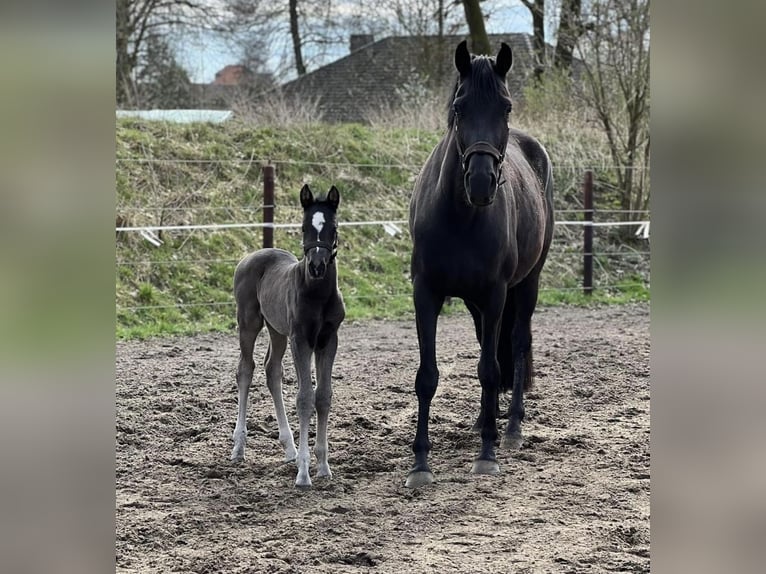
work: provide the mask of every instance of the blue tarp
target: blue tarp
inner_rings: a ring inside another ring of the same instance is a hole
[[[220,110],[202,110],[198,109],[180,110],[174,110],[157,109],[153,110],[116,110],[117,118],[136,118],[153,121],[164,121],[178,123],[204,122],[217,123],[221,123],[231,118],[233,114],[232,111]]]

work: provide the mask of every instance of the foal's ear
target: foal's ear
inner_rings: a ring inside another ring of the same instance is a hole
[[[495,64],[495,70],[498,75],[504,78],[511,68],[513,64],[513,56],[512,51],[509,45],[503,42],[502,41],[501,47],[496,57]]]
[[[338,189],[333,185],[330,189],[327,195],[326,199],[330,204],[334,210],[337,210],[340,200],[340,195]]]
[[[464,40],[458,44],[455,52],[455,56],[454,60],[455,66],[461,77],[465,77],[470,74],[471,68],[471,56],[467,47],[467,41]]]
[[[304,209],[309,207],[310,205],[314,203],[314,197],[308,185],[309,184],[304,184],[300,192],[300,200],[301,204]]]

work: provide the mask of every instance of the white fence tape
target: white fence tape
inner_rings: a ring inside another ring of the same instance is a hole
[[[274,229],[295,228],[300,228],[302,224],[296,223],[233,223],[229,224],[171,225],[116,227],[116,232],[136,232],[177,231],[208,230],[244,228],[270,228]],[[580,221],[556,221],[554,225],[603,227],[618,226],[638,226],[644,236],[648,238],[649,221],[602,222]],[[376,221],[339,222],[338,226],[354,226],[377,225],[383,226],[386,230],[395,228],[401,231],[396,224],[407,224],[408,220],[379,220]]]

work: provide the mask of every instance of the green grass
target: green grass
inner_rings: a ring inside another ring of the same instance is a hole
[[[117,121],[117,215],[128,225],[176,225],[260,221],[262,199],[261,160],[270,160],[276,164],[276,222],[300,221],[298,190],[307,181],[315,192],[324,193],[332,183],[340,189],[342,198],[338,216],[341,221],[406,219],[409,199],[417,169],[424,161],[441,134],[401,128],[373,128],[357,125],[319,125],[279,129],[267,127],[255,128],[235,123],[178,125],[130,120]],[[231,331],[235,328],[232,279],[237,261],[263,244],[261,230],[236,229],[223,231],[162,232],[162,246],[155,247],[135,233],[118,233],[116,243],[116,274],[117,337],[124,339],[215,331]],[[381,226],[345,227],[340,228],[339,283],[345,300],[348,320],[413,317],[409,265],[411,242],[405,224],[402,233],[392,238]],[[578,259],[574,256],[570,262],[547,267],[542,287],[565,287],[559,291],[540,291],[541,305],[583,305],[648,300],[648,287],[595,292],[590,298],[581,294],[576,283]],[[298,254],[301,240],[296,229],[276,229],[274,245]],[[449,314],[465,311],[457,302],[443,311]],[[621,283],[645,283],[638,277]]]

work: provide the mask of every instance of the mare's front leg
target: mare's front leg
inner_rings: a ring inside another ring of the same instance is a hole
[[[315,450],[318,466],[316,477],[333,477],[328,461],[328,448],[327,431],[329,414],[333,393],[332,389],[331,374],[338,343],[337,332],[333,332],[327,340],[326,344],[315,352],[316,363],[317,383],[315,395],[315,404],[317,415],[317,425]]]
[[[499,472],[499,467],[495,454],[495,442],[497,438],[497,429],[496,418],[498,398],[498,392],[501,376],[497,353],[500,326],[506,297],[506,290],[504,285],[495,288],[487,294],[486,302],[482,306],[482,334],[480,360],[478,366],[478,374],[482,389],[480,418],[482,422],[481,432],[482,446],[478,457],[473,463],[472,472],[479,474],[495,474]]]
[[[295,486],[307,488],[311,486],[311,480],[309,475],[310,455],[308,440],[310,423],[315,406],[315,395],[311,375],[311,358],[312,350],[307,341],[299,335],[293,334],[290,338],[291,350],[298,380],[298,390],[296,400],[296,404],[299,421],[299,440],[297,460],[298,469]]]
[[[428,421],[431,401],[437,388],[439,375],[436,362],[436,330],[438,318],[444,300],[443,296],[435,294],[421,278],[415,276],[413,288],[417,330],[420,354],[420,364],[417,372],[415,384],[418,401],[418,416],[416,436],[412,447],[416,462],[406,478],[406,487],[414,488],[433,483],[435,479],[428,465],[427,458],[431,446],[428,435]]]

